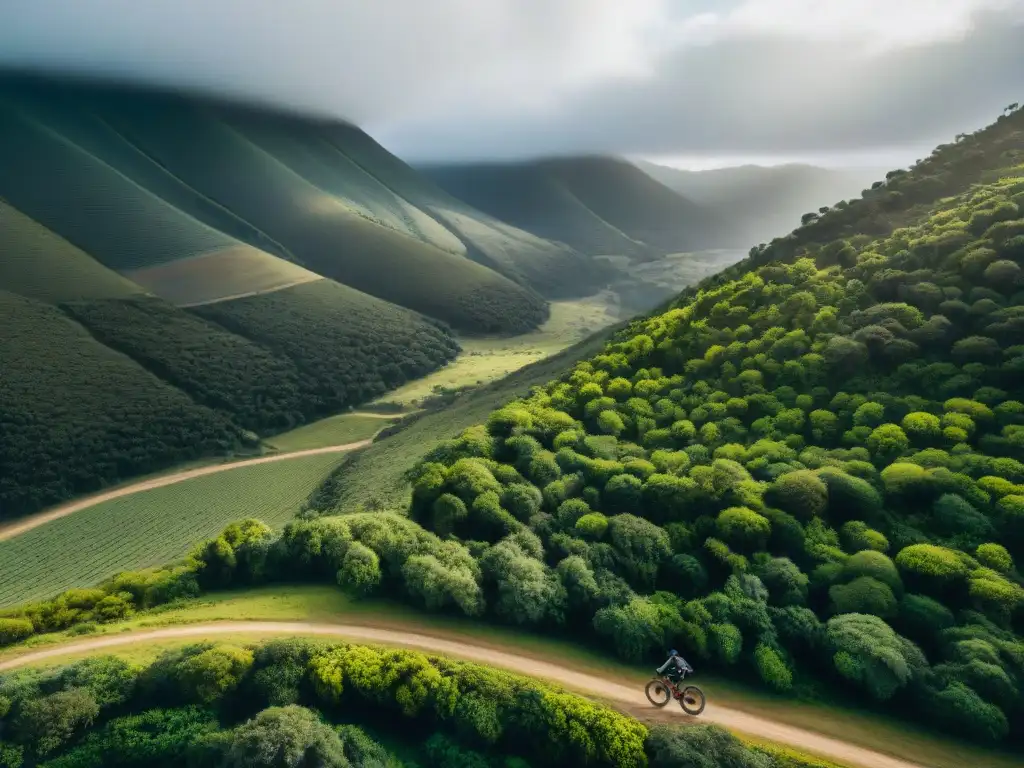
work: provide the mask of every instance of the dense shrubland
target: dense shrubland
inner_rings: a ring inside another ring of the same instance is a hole
[[[488,668],[414,652],[335,643],[288,640],[254,646],[202,643],[168,651],[146,666],[136,666],[116,657],[96,657],[63,667],[19,672],[0,678],[0,763],[6,768],[167,767],[214,768],[414,768],[520,768],[571,765],[668,768],[701,764],[710,755],[718,768],[795,768],[820,765],[778,752],[748,747],[723,730],[706,726],[682,729],[648,728],[636,720],[547,685]],[[374,740],[369,733],[388,734],[387,747]]]
[[[133,476],[158,471],[185,461],[229,452],[241,445],[369,400],[445,364],[457,354],[458,346],[448,329],[424,317],[325,280],[272,293],[183,311],[154,298],[73,302],[58,308],[0,291],[4,332],[0,345],[0,519],[22,515]]]
[[[285,430],[306,420],[302,377],[292,362],[251,341],[155,298],[146,297],[132,300],[108,300],[70,303],[64,306],[65,310],[88,329],[98,340],[132,358],[203,405],[226,413],[241,427],[262,434]]]
[[[91,491],[128,476],[155,471],[175,463],[230,449],[238,440],[239,429],[220,414],[199,404],[117,353],[96,342],[87,331],[56,308],[0,290],[0,462],[0,519],[13,517]],[[126,441],[126,434],[140,439]]]
[[[376,397],[414,378],[420,377],[453,359],[459,347],[446,328],[418,314],[359,293],[326,279],[262,295],[196,307],[193,312],[265,347],[277,355],[290,359],[300,371],[305,410],[322,416]]]
[[[1017,114],[891,181],[918,203],[956,188],[961,194],[936,201],[928,209],[903,207],[904,227],[818,243],[814,224],[684,297],[663,314],[636,322],[600,355],[433,451],[413,472],[411,519],[439,537],[427,552],[374,545],[383,588],[396,587],[423,605],[594,638],[627,659],[652,659],[673,645],[705,664],[756,677],[775,690],[829,686],[973,738],[996,741],[1024,732],[1024,586],[1015,565],[1024,555],[1024,166],[1016,166],[1024,140]],[[358,516],[309,525],[341,526],[364,546]],[[870,220],[876,209],[869,199],[856,208]],[[339,581],[355,579],[340,563]]]

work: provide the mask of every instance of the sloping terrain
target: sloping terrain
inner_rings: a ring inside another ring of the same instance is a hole
[[[637,160],[636,165],[651,177],[698,204],[727,215],[734,232],[743,238],[745,246],[764,241],[799,227],[802,215],[859,195],[876,180],[884,177],[884,171],[866,169],[836,170],[798,164],[767,167],[749,165],[702,171],[688,171]]]
[[[1020,747],[1024,727],[1024,580],[1019,569],[1024,547],[1024,112],[1018,110],[865,193],[682,294],[665,312],[634,322],[591,359],[427,452],[412,473],[411,522],[393,515],[389,531],[422,542],[425,530],[438,535],[436,548],[408,560],[371,528],[385,524],[353,514],[294,524],[289,541],[348,532],[378,555],[389,580],[380,587],[412,601],[608,645],[625,659],[652,662],[673,646],[702,666],[760,680],[775,691],[832,699],[838,694],[895,717],[911,717],[965,738]],[[332,482],[317,502],[327,508]],[[310,550],[297,543],[293,563]]]
[[[368,135],[353,126],[334,124],[324,127],[325,136],[332,144],[398,194],[441,221],[466,244],[468,256],[551,298],[561,298],[588,295],[605,284],[615,273],[603,265],[591,261],[565,244],[548,240],[485,213],[437,186],[424,174],[412,168],[388,152]]]
[[[51,302],[81,299],[128,297],[144,293],[140,287],[100,264],[84,252],[0,199],[0,288],[34,299]]]
[[[516,163],[425,166],[423,173],[453,195],[499,219],[545,238],[562,241],[591,255],[638,255],[689,251],[731,244],[722,240],[725,231],[715,212],[692,203],[622,159],[595,156]]]

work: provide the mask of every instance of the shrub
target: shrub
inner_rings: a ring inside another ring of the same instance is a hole
[[[823,514],[828,504],[828,489],[825,483],[811,470],[800,470],[782,475],[769,487],[765,495],[765,500],[770,504],[788,512],[803,521],[808,521],[815,516]]]
[[[882,499],[879,493],[870,483],[863,479],[834,468],[826,467],[819,471],[819,476],[828,487],[829,509],[830,516],[837,520],[860,519],[873,519],[882,507]]]
[[[325,768],[347,768],[350,764],[338,733],[328,724],[324,723],[310,710],[300,706],[290,705],[285,707],[273,707],[265,710],[233,730],[223,747],[224,755],[221,764],[224,768],[275,768],[282,766],[316,765]]]
[[[864,550],[883,552],[887,551],[889,547],[889,541],[883,534],[867,526],[867,524],[859,520],[850,520],[840,528],[840,533],[844,546],[848,551],[857,552]]]
[[[255,660],[252,651],[232,645],[217,645],[188,654],[172,668],[172,675],[180,693],[188,702],[210,703],[222,697],[227,692],[236,688]]]
[[[356,596],[364,596],[370,594],[379,586],[382,578],[379,559],[376,553],[368,547],[358,542],[354,542],[348,547],[337,575],[337,581],[344,590]]]
[[[896,634],[880,617],[851,613],[837,616],[829,620],[826,626],[826,637],[833,655],[832,660],[837,671],[841,676],[862,687],[875,698],[881,700],[889,699],[901,688],[905,687],[926,662],[919,649],[909,641]]]
[[[978,546],[975,552],[975,556],[979,562],[986,566],[1002,573],[1008,573],[1012,571],[1014,567],[1014,562],[1009,552],[1001,545],[993,543],[986,543]]]
[[[888,619],[894,616],[896,612],[897,602],[893,592],[888,585],[868,576],[861,576],[846,584],[837,584],[830,588],[829,593],[835,613],[868,614]]]
[[[905,575],[916,583],[938,590],[967,575],[968,568],[955,551],[940,546],[929,544],[915,544],[901,550],[895,560],[896,564]]]
[[[0,618],[0,645],[9,645],[20,641],[32,635],[35,632],[33,623],[27,618]]]
[[[595,540],[601,538],[605,533],[608,527],[608,518],[601,513],[593,512],[584,515],[577,519],[575,526],[576,531],[583,537]]]
[[[933,642],[941,631],[953,626],[955,622],[953,614],[948,608],[938,601],[923,595],[907,593],[900,600],[898,610],[898,625],[907,636],[922,642]]]
[[[894,424],[883,424],[872,431],[867,439],[867,444],[873,455],[884,458],[899,456],[909,448],[910,442],[902,428]]]
[[[941,423],[939,417],[925,412],[913,412],[906,415],[901,423],[903,429],[912,441],[928,443],[941,436]]]
[[[754,655],[755,663],[761,678],[764,682],[777,691],[789,691],[792,687],[792,673],[778,652],[766,644],[760,644],[755,648]]]
[[[891,559],[881,552],[869,550],[864,550],[851,555],[843,565],[842,576],[843,580],[850,580],[865,576],[873,578],[889,586],[897,595],[902,593],[903,585],[896,567]]]
[[[771,533],[771,524],[768,519],[745,507],[732,507],[721,511],[716,520],[716,528],[720,536],[729,542],[741,547],[752,549],[763,549],[766,544]]]

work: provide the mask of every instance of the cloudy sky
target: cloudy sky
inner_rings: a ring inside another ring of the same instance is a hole
[[[517,158],[566,153],[605,152],[665,159],[691,168],[742,162],[813,161],[831,165],[905,166],[954,134],[987,124],[1011,101],[1024,101],[1024,0],[287,0],[11,0],[0,4],[0,65],[65,70],[222,92],[353,120],[404,158],[416,161]]]

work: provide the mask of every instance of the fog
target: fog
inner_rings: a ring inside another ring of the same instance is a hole
[[[652,0],[390,0],[146,0],[36,0],[0,5],[0,65],[54,72],[72,72],[221,93],[354,121],[406,159],[426,161],[513,158],[584,152],[605,152],[684,160],[682,164],[715,165],[722,158],[850,163],[850,157],[916,159],[914,154],[991,121],[1008,102],[1024,100],[1024,0],[737,0],[733,2]]]

